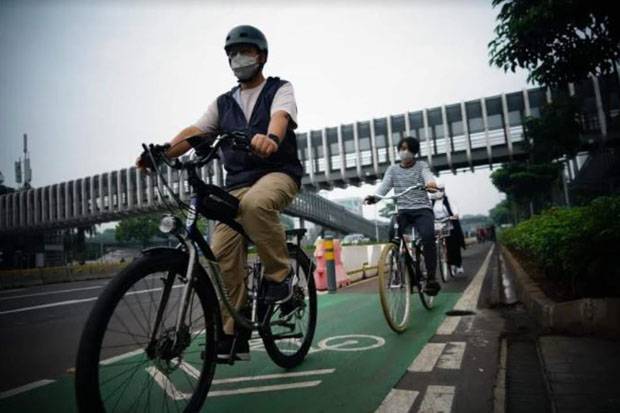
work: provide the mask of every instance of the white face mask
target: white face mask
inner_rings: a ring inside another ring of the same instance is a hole
[[[399,154],[401,161],[406,161],[404,162],[411,161],[415,158],[414,157],[413,153],[407,150],[403,150],[399,151]]]
[[[230,66],[234,73],[237,78],[242,82],[249,80],[254,77],[259,69],[258,56],[253,56],[237,53],[230,60]]]

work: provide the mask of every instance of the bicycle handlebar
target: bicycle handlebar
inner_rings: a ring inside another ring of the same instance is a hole
[[[179,169],[196,168],[201,167],[208,163],[215,158],[218,149],[224,141],[232,140],[232,149],[249,152],[251,151],[249,139],[247,134],[242,131],[234,131],[234,132],[222,134],[216,137],[211,143],[205,142],[208,147],[205,155],[200,156],[196,159],[187,161],[182,161],[177,158],[173,159],[169,158],[166,154],[166,146],[150,144],[142,144],[143,149],[151,159],[153,165],[157,165],[160,161],[174,169]],[[202,135],[197,135],[187,138],[184,142],[194,138],[198,138]]]
[[[397,194],[390,196],[372,195],[375,197],[382,200],[391,199],[396,199],[413,190],[423,189],[425,187],[421,185],[415,185],[410,187],[409,187]]]

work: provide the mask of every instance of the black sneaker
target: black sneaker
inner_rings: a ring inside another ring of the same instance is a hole
[[[247,338],[238,335],[236,336],[224,334],[217,342],[217,358],[218,362],[230,363],[233,361],[237,361],[241,360],[246,361],[250,359],[249,348],[249,343]]]
[[[436,296],[439,292],[441,290],[441,286],[440,285],[436,280],[432,279],[428,280],[424,288],[424,293],[430,296]]]
[[[284,302],[288,300],[292,297],[293,293],[292,285],[294,272],[291,270],[285,279],[280,282],[274,282],[265,278],[262,283],[263,289],[263,299],[268,303],[280,303]]]

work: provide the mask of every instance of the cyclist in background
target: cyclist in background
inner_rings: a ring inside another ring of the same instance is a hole
[[[441,288],[436,279],[436,252],[434,228],[434,217],[431,204],[424,188],[410,191],[397,199],[398,213],[397,220],[399,227],[403,233],[412,225],[418,232],[422,239],[424,257],[427,269],[428,281],[425,287],[425,293],[436,296]],[[420,148],[419,140],[411,137],[405,137],[398,143],[397,148],[401,160],[399,164],[388,167],[381,183],[377,189],[375,194],[383,196],[393,188],[395,192],[399,193],[412,186],[419,185],[431,192],[435,191],[436,186],[435,179],[427,163],[416,158]],[[379,201],[377,197],[371,195],[365,198],[365,203],[373,204]]]
[[[462,265],[461,247],[465,250],[466,246],[463,232],[460,224],[458,210],[455,204],[450,202],[445,192],[445,185],[440,181],[436,179],[437,191],[429,195],[432,201],[434,215],[436,220],[448,218],[448,225],[450,230],[450,234],[446,239],[448,265],[451,265],[452,274],[463,274],[464,272]]]

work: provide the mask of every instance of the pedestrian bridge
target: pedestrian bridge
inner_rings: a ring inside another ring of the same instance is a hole
[[[561,94],[577,95],[581,100],[581,119],[586,128],[585,145],[607,138],[607,119],[620,113],[617,81],[612,77],[590,79],[578,85],[570,85],[566,91],[534,88],[364,121],[300,133],[298,137],[299,155],[307,171],[302,181],[303,191],[286,211],[290,214],[345,233],[358,232],[373,237],[379,230],[383,235],[386,230],[332,202],[317,195],[315,190],[374,182],[397,160],[395,145],[402,136],[413,136],[421,141],[421,155],[436,172],[468,169],[524,157],[528,154],[523,132],[524,118],[540,116],[543,105]],[[158,180],[131,167],[0,196],[0,235],[76,227],[117,220],[134,215],[164,210],[168,196],[157,191]],[[189,190],[185,177],[168,168],[167,179],[181,199],[188,199]],[[203,168],[201,173],[204,180],[221,184],[224,177],[222,169],[216,163],[211,169]]]

